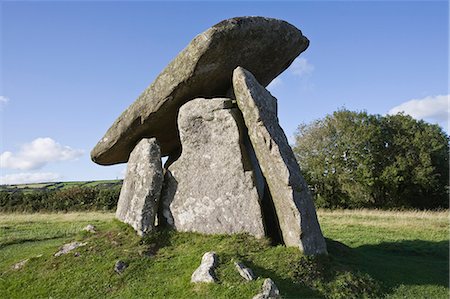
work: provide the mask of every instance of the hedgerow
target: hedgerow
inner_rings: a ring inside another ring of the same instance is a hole
[[[26,192],[18,191],[12,192],[0,191],[0,212],[47,212],[92,211],[112,211],[116,207],[120,192],[120,186],[116,186],[111,188],[85,187],[73,187],[68,189],[58,190],[49,190],[34,192]]]

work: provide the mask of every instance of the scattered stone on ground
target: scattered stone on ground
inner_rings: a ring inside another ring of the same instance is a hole
[[[266,279],[265,279],[263,284],[262,287],[262,292],[253,297],[253,299],[277,299],[281,298],[280,293],[277,287],[273,281],[272,279],[268,278]]]
[[[86,231],[92,233],[96,233],[96,229],[94,225],[90,224],[87,225],[87,226],[83,228],[83,231]]]
[[[237,121],[239,113],[231,99],[223,98],[204,99],[198,98],[187,103],[179,110],[178,123],[183,150],[180,157],[168,167],[165,176],[165,182],[162,194],[162,217],[161,222],[165,222],[179,231],[191,231],[209,234],[222,234],[247,233],[259,238],[265,236],[263,217],[256,182],[248,155],[242,145],[242,133]]]
[[[191,282],[196,283],[203,282],[208,283],[212,283],[216,282],[215,269],[217,265],[217,256],[215,252],[207,252],[203,255],[200,266],[194,271],[191,277]]]
[[[307,255],[326,253],[326,244],[319,225],[313,201],[306,182],[301,175],[300,169],[285,134],[278,121],[277,110],[277,101],[256,79],[250,72],[241,67],[237,67],[233,74],[233,86],[237,104],[242,113],[246,127],[257,158],[260,164],[261,170],[266,180],[273,201],[284,243],[288,246],[296,246]]]
[[[160,74],[150,86],[141,94],[139,98],[120,115],[91,152],[91,159],[98,164],[107,165],[127,162],[130,153],[142,137],[156,137],[160,143],[162,156],[170,155],[181,147],[176,126],[176,119],[179,108],[186,102],[197,97],[212,97],[225,96],[230,89],[232,73],[235,67],[240,65],[251,71],[262,84],[266,86],[292,63],[296,57],[308,47],[309,42],[296,27],[282,20],[260,17],[237,17],[220,22],[194,38]]]
[[[121,260],[119,260],[115,263],[114,267],[114,271],[119,274],[122,274],[128,266],[129,265],[125,262]]]
[[[29,260],[30,259],[25,259],[15,264],[10,268],[13,270],[18,270],[22,269]]]
[[[117,206],[116,217],[123,222],[131,225],[136,231],[138,235],[142,236],[152,231],[155,226],[155,220],[163,182],[163,174],[160,150],[159,146],[155,138],[146,139],[139,142],[131,153]]]
[[[245,280],[250,281],[254,280],[255,278],[255,276],[252,270],[244,265],[243,263],[239,262],[234,262],[234,264],[236,268],[239,273]]]
[[[63,245],[58,252],[53,255],[56,257],[58,257],[62,255],[66,254],[75,249],[79,247],[84,246],[88,243],[85,242],[85,243],[74,241],[75,242],[68,243]]]
[[[75,252],[74,255],[74,257],[78,257],[82,255],[78,252]]]

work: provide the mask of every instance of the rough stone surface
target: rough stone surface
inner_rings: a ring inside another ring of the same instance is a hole
[[[122,274],[128,266],[128,264],[126,262],[119,260],[115,263],[114,267],[114,271],[119,274]]]
[[[317,254],[326,253],[326,245],[318,222],[314,204],[306,183],[301,174],[300,169],[286,137],[278,122],[277,111],[277,100],[261,85],[257,81],[253,75],[241,67],[237,67],[233,75],[233,83],[237,104],[242,112],[251,142],[253,146],[263,174],[267,182],[270,191],[284,241],[287,246],[297,246],[306,254]]]
[[[239,262],[235,262],[234,264],[236,268],[239,273],[245,280],[250,281],[254,280],[255,278],[255,276],[252,270],[244,265],[243,263]]]
[[[265,233],[259,198],[251,165],[246,153],[241,144],[242,136],[236,121],[237,108],[232,108],[234,103],[229,99],[218,99],[195,99],[184,105],[180,110],[178,122],[183,151],[178,160],[171,164],[166,172],[165,182],[162,194],[162,217],[161,224],[165,222],[179,231],[192,231],[209,234],[229,234],[245,232],[257,237],[263,237]]]
[[[153,230],[155,226],[155,219],[156,215],[163,182],[163,174],[160,151],[156,139],[152,138],[150,139],[142,139],[137,145],[131,154],[127,166],[127,170],[120,194],[116,213],[116,217],[123,222],[130,224],[137,232],[141,236]]]
[[[83,228],[83,231],[86,231],[92,233],[96,233],[96,229],[94,225],[90,224],[87,225],[87,226]]]
[[[18,270],[22,269],[29,260],[30,259],[26,259],[22,260],[19,262],[15,264],[10,268],[13,270]]]
[[[75,241],[75,242],[68,243],[63,245],[58,252],[53,255],[56,257],[58,257],[62,255],[66,254],[79,247],[84,246],[88,243],[83,243],[79,242]]]
[[[208,252],[203,255],[200,266],[194,271],[191,277],[191,282],[196,283],[203,282],[208,283],[212,283],[216,282],[215,269],[217,265],[217,256],[215,252]]]
[[[262,292],[253,297],[253,299],[277,299],[281,298],[280,293],[277,287],[273,281],[272,279],[268,278],[264,281],[262,288]]]
[[[284,21],[260,17],[237,17],[220,22],[194,38],[162,72],[156,79],[127,110],[122,113],[91,152],[91,159],[98,164],[107,165],[126,162],[136,143],[143,137],[156,137],[160,143],[162,155],[165,156],[177,151],[180,146],[176,124],[177,111],[185,102],[198,97],[214,97],[225,96],[230,89],[232,73],[237,66],[241,66],[251,71],[261,83],[266,86],[277,76],[288,67],[297,56],[308,47],[310,41],[295,27]]]

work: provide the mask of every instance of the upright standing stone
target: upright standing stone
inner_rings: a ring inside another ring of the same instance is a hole
[[[233,86],[238,106],[242,112],[251,142],[253,146],[263,174],[266,179],[278,217],[283,239],[287,246],[298,246],[306,254],[315,254],[326,253],[326,245],[318,222],[314,205],[306,183],[300,173],[300,169],[286,137],[278,122],[277,111],[277,101],[264,87],[259,84],[251,73],[239,66],[234,70],[233,79]]]
[[[192,231],[209,234],[219,234],[248,233],[257,237],[263,237],[265,233],[259,198],[250,161],[245,150],[242,146],[242,135],[236,121],[238,111],[230,99],[194,99],[181,107],[178,120],[182,150],[180,158],[169,166],[166,175],[162,198],[162,210],[163,220],[179,231]]]
[[[131,225],[137,232],[141,236],[154,229],[157,210],[163,182],[163,175],[159,145],[157,143],[156,139],[152,138],[150,139],[142,139],[136,146],[132,152],[128,162],[126,175],[124,180],[119,199],[116,213],[116,217],[120,220]]]

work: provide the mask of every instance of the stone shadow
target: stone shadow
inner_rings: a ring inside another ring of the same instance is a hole
[[[169,208],[175,196],[177,189],[178,185],[178,181],[174,178],[172,174],[169,170],[165,169],[164,180],[158,205],[158,210],[157,214],[158,224],[159,227],[168,227],[173,225],[173,217],[171,212]]]
[[[400,285],[433,285],[447,287],[449,286],[449,241],[402,240],[395,242],[384,242],[377,244],[363,245],[355,248],[351,248],[342,243],[330,239],[326,239],[329,253],[336,261],[351,268],[361,272],[366,273],[381,283],[384,292],[388,293]]]

